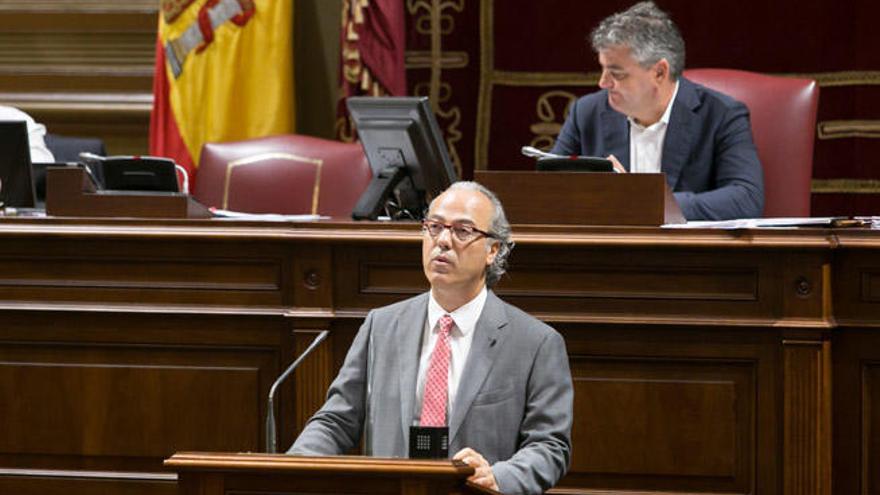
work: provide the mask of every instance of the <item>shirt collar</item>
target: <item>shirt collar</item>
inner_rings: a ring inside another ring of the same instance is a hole
[[[486,302],[487,296],[487,290],[484,285],[482,290],[470,301],[450,313],[447,313],[439,304],[434,297],[431,291],[428,306],[428,324],[432,332],[435,331],[438,320],[445,314],[449,314],[455,323],[455,327],[461,335],[466,335],[473,330]]]
[[[671,116],[671,110],[678,92],[680,83],[677,79],[672,96],[666,108],[659,121],[651,125],[646,127],[639,124],[631,117],[628,116],[627,118],[631,126],[633,126],[641,130],[648,129],[655,129],[668,124]]]

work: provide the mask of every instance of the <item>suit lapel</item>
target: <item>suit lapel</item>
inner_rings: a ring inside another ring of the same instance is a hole
[[[452,443],[473,401],[486,379],[502,346],[504,334],[501,329],[508,324],[503,308],[503,303],[489,290],[486,302],[481,315],[476,324],[472,344],[457,392],[455,403],[449,422],[449,441]]]
[[[629,172],[630,168],[629,124],[625,116],[609,107],[606,100],[601,114],[602,124],[602,141],[606,147],[607,154],[613,154]]]
[[[421,339],[427,315],[427,307],[428,295],[427,293],[408,304],[397,320],[397,327],[395,333],[397,345],[397,352],[400,357],[400,374],[399,378],[401,405],[401,421],[405,439],[409,439],[409,428],[412,424],[414,403],[416,391],[416,384],[421,343]]]
[[[700,126],[699,118],[694,110],[700,105],[699,98],[692,83],[680,77],[679,91],[673,104],[662,153],[662,162],[661,171],[666,174],[666,179],[670,189],[674,190],[679,181],[683,169],[687,163],[692,153],[694,136],[698,134],[697,130]]]

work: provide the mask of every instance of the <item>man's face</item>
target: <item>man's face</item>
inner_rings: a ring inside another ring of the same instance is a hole
[[[475,232],[473,238],[467,241],[459,240],[450,228],[446,228],[434,237],[426,230],[423,234],[423,266],[424,272],[433,289],[444,290],[460,290],[464,294],[475,295],[485,283],[485,268],[493,261],[498,249],[498,244]],[[489,231],[493,207],[488,198],[479,191],[471,190],[451,190],[444,193],[435,200],[425,219],[448,225],[468,225],[485,232]]]
[[[652,112],[657,105],[659,97],[659,86],[664,77],[662,71],[666,66],[658,67],[664,60],[645,70],[632,56],[629,46],[616,45],[599,51],[599,62],[602,68],[602,74],[599,81],[600,88],[608,90],[608,97],[609,105],[617,111],[631,117],[637,117]]]

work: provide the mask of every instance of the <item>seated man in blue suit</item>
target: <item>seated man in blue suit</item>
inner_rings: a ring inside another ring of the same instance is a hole
[[[760,217],[763,209],[763,179],[761,167],[753,141],[748,109],[740,101],[681,78],[685,60],[685,44],[674,22],[652,2],[646,1],[606,18],[591,34],[592,48],[597,52],[602,71],[599,83],[600,91],[581,97],[571,108],[553,149],[554,154],[610,156],[620,171],[639,172],[663,172],[685,217],[689,220],[716,220]]]
[[[431,203],[422,233],[423,269],[431,287],[429,292],[370,312],[355,338],[322,408],[311,418],[289,452],[301,455],[338,455],[358,446],[365,429],[370,428],[365,451],[378,457],[407,457],[410,426],[448,426],[450,454],[475,468],[472,482],[506,493],[542,493],[554,486],[568,469],[571,455],[570,431],[573,413],[573,389],[564,340],[554,329],[499,299],[490,289],[505,271],[506,259],[512,246],[511,231],[502,207],[495,195],[475,182],[457,182]]]

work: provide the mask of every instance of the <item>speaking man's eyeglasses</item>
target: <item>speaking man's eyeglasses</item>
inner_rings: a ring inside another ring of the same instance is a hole
[[[495,234],[483,231],[469,224],[459,223],[445,224],[441,222],[430,220],[423,220],[423,230],[429,234],[433,238],[439,237],[445,229],[450,229],[454,238],[461,242],[468,242],[480,236],[484,236],[490,238],[498,238]]]

